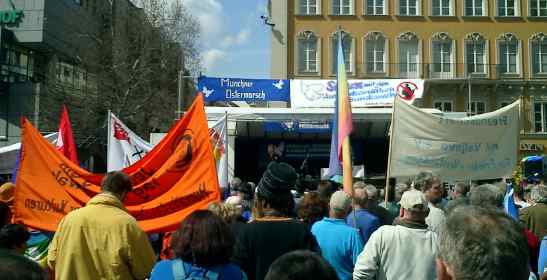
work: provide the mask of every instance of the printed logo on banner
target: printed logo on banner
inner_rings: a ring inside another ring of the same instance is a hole
[[[398,96],[402,98],[403,100],[410,101],[414,99],[415,97],[415,93],[418,89],[418,87],[415,83],[408,81],[407,81],[400,83],[397,87],[397,92]]]
[[[382,106],[389,106],[393,104],[394,98],[398,95],[404,100],[411,104],[416,99],[422,97],[424,81],[419,79],[376,79],[372,80],[348,80],[348,88],[351,101],[353,107]],[[334,101],[336,97],[337,83],[335,80],[291,80],[291,107],[296,108],[305,108],[334,107]]]

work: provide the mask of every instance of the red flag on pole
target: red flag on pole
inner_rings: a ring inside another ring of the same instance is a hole
[[[76,147],[73,136],[72,129],[68,114],[68,110],[64,104],[59,125],[58,138],[56,145],[57,149],[66,157],[76,164],[79,165],[78,157],[77,156]]]

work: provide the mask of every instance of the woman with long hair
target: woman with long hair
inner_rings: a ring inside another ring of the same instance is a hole
[[[208,210],[197,210],[187,217],[172,237],[171,245],[176,257],[172,260],[163,260],[156,264],[151,275],[151,279],[163,279],[167,280],[174,279],[185,279],[193,277],[199,278],[224,280],[231,279],[247,279],[246,275],[237,265],[230,263],[234,244],[234,238],[227,224],[218,216]]]

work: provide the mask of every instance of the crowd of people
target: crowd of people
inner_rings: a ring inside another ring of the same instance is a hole
[[[316,182],[299,178],[294,168],[286,163],[270,162],[259,183],[243,182],[235,177],[228,189],[221,189],[223,201],[211,203],[207,209],[194,211],[183,220],[176,231],[153,238],[145,233],[123,206],[123,201],[132,188],[130,177],[120,172],[109,172],[101,184],[102,192],[91,199],[85,207],[72,211],[62,220],[49,245],[45,268],[23,256],[31,234],[23,225],[11,224],[10,201],[0,200],[0,279],[236,279],[296,280],[301,279],[338,279],[342,280],[389,279],[547,279],[547,187],[540,182],[514,186],[514,201],[519,213],[515,218],[507,213],[507,183],[471,185],[463,182],[456,183],[449,191],[443,184],[442,179],[429,172],[420,172],[411,182],[392,185],[390,199],[384,203],[381,189],[361,181],[354,182],[352,194],[344,192],[338,183],[327,180]],[[160,246],[152,246],[150,240],[160,240]]]

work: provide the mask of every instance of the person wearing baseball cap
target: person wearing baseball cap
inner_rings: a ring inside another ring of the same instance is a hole
[[[315,237],[321,249],[321,254],[334,268],[340,280],[348,280],[352,279],[353,268],[358,257],[364,246],[364,244],[358,230],[346,224],[345,219],[350,210],[351,204],[351,198],[345,191],[336,191],[331,197],[329,205],[329,217],[326,217],[314,224],[311,229],[312,233]]]
[[[404,193],[401,199],[400,219],[393,225],[384,225],[372,234],[363,251],[359,256],[353,274],[353,280],[370,279],[376,279],[380,280],[391,279],[436,279],[436,258],[438,251],[438,238],[436,233],[428,229],[425,219],[430,211],[428,201],[423,193],[417,190],[411,190]]]

